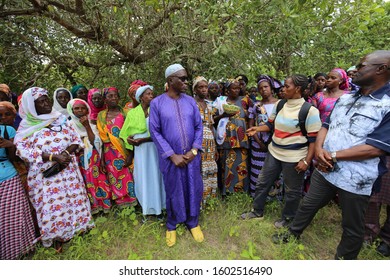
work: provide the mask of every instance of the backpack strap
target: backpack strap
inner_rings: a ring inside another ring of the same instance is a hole
[[[304,103],[301,108],[298,115],[298,124],[303,135],[304,136],[306,137],[307,136],[307,132],[305,124],[306,122],[307,116],[312,105],[312,104],[308,102],[304,102]]]
[[[287,99],[282,99],[277,105],[275,118],[276,120],[276,116],[283,107],[287,101]]]
[[[283,99],[279,101],[277,105],[276,110],[274,121],[275,121],[277,116],[279,112],[283,107],[287,101],[287,99]],[[271,131],[273,133],[274,131],[274,127]]]

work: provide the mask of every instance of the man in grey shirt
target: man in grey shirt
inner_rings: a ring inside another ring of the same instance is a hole
[[[337,102],[332,112],[319,131],[315,146],[315,152],[318,165],[312,176],[309,192],[304,198],[290,227],[288,232],[274,235],[273,242],[287,242],[292,237],[298,238],[310,223],[319,209],[325,206],[338,193],[340,206],[342,210],[342,221],[343,233],[335,255],[335,259],[356,259],[362,246],[364,238],[364,215],[372,189],[378,177],[386,171],[384,155],[390,151],[390,50],[379,50],[365,56],[356,67],[358,71],[352,81],[360,87],[359,91],[341,96]]]

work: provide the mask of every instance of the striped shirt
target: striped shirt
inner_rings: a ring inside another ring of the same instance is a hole
[[[286,162],[297,162],[306,157],[308,150],[308,144],[314,142],[315,142],[317,134],[321,127],[321,122],[318,109],[312,106],[309,111],[306,120],[305,125],[307,132],[307,136],[305,137],[300,130],[298,116],[300,110],[305,101],[302,97],[299,99],[288,99],[283,107],[276,116],[277,103],[275,104],[272,115],[270,117],[267,124],[274,131],[271,142],[268,148],[270,153],[278,160]]]

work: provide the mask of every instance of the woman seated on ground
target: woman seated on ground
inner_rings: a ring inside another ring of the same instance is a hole
[[[145,221],[148,215],[156,215],[158,216],[162,214],[162,210],[166,208],[166,198],[164,185],[162,175],[159,168],[157,149],[150,136],[149,129],[149,111],[150,103],[154,97],[153,92],[153,87],[149,85],[138,87],[135,97],[139,105],[128,112],[125,122],[120,133],[120,136],[126,144],[126,148],[129,149],[130,154],[134,156],[134,172],[135,194],[142,208],[142,212],[144,216]]]
[[[33,249],[36,241],[34,225],[30,207],[21,181],[18,173],[12,162],[16,159],[15,150],[13,139],[16,133],[15,129],[7,123],[14,121],[9,117],[15,115],[15,108],[11,109],[12,103],[3,100],[0,104],[0,222],[0,260],[14,260],[19,259]]]
[[[111,207],[111,194],[106,177],[104,172],[102,172],[101,164],[102,142],[96,127],[91,124],[89,118],[89,112],[91,111],[87,103],[81,99],[73,99],[68,103],[67,108],[68,112],[71,118],[70,122],[84,144],[84,149],[80,149],[75,152],[79,163],[80,170],[83,176],[91,206],[91,211],[93,215],[101,211],[108,212]]]
[[[298,117],[299,113],[305,102],[302,96],[309,83],[308,78],[303,75],[292,75],[285,80],[285,97],[287,101],[277,114],[276,111],[279,102],[275,104],[273,112],[266,125],[249,128],[247,132],[250,137],[259,132],[268,132],[273,131],[272,140],[268,147],[269,152],[265,158],[264,165],[257,181],[255,194],[252,211],[241,215],[241,219],[246,219],[263,218],[267,196],[272,185],[282,172],[285,186],[285,204],[282,211],[282,218],[274,223],[275,227],[280,228],[288,225],[295,216],[301,197],[304,174],[314,156],[314,143],[318,132],[321,127],[321,123],[318,110],[311,105],[305,123],[305,128],[307,132],[307,136],[304,135],[299,125]]]
[[[105,102],[107,108],[98,114],[97,126],[100,137],[103,143],[102,162],[101,166],[106,169],[105,170],[108,181],[112,199],[118,206],[133,206],[137,204],[137,201],[135,196],[133,175],[129,167],[132,162],[132,158],[126,149],[122,139],[119,138],[119,134],[125,121],[125,115],[123,111],[119,106],[119,94],[118,89],[113,87],[103,89]]]
[[[15,137],[17,155],[29,164],[28,180],[29,196],[37,215],[38,223],[41,233],[43,247],[49,247],[54,243],[56,250],[61,251],[63,243],[71,239],[75,234],[86,231],[94,226],[90,209],[90,205],[74,151],[79,147],[84,147],[81,139],[67,121],[65,116],[52,109],[52,104],[48,96],[48,91],[42,88],[34,87],[23,92],[21,106],[23,119]]]

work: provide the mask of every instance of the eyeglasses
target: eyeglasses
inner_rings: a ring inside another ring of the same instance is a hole
[[[180,76],[182,77],[177,76],[173,76],[171,77],[175,77],[179,79],[183,82],[188,81],[188,77],[186,76]]]
[[[361,70],[360,69],[365,67],[368,66],[374,66],[385,65],[384,63],[376,64],[366,64],[360,63],[355,66],[357,70]],[[389,67],[386,69],[390,69]]]

